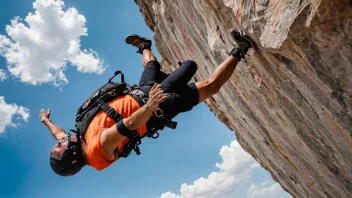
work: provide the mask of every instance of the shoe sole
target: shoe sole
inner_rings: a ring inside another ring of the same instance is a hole
[[[151,45],[151,40],[146,38],[140,37],[140,36],[136,34],[131,34],[133,35],[128,35],[125,40],[126,43],[135,46],[135,44],[139,42],[138,40],[143,41],[147,43],[150,43]]]
[[[230,33],[235,43],[238,44],[244,43],[249,46],[247,47],[249,48],[254,47],[255,44],[254,43],[251,39],[246,36],[242,35],[239,31],[233,29],[233,30],[230,31]]]

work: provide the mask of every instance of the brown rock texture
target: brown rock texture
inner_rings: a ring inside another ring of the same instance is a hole
[[[199,67],[195,80],[207,79],[218,65],[225,59],[232,46],[229,30],[235,27],[250,36],[256,43],[255,49],[249,51],[245,60],[241,61],[229,81],[220,92],[205,102],[217,117],[236,133],[237,139],[244,149],[252,155],[272,176],[287,191],[294,197],[317,197],[352,198],[352,192],[352,0],[346,0],[176,0],[135,0],[141,11],[147,24],[153,31],[156,45],[168,70],[175,70],[177,61],[190,59],[195,60]]]

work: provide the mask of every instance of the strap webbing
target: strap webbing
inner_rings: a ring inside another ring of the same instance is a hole
[[[151,121],[153,126],[151,128],[148,122],[148,131],[142,138],[145,136],[150,137],[156,139],[159,135],[157,131],[163,129],[164,127],[165,126],[174,129],[176,128],[177,122],[172,121],[170,120],[158,118],[157,117],[153,115]],[[116,148],[116,151],[119,157],[127,157],[133,149],[135,151],[137,155],[141,155],[138,145],[141,144],[141,138],[136,130],[135,133],[130,134],[128,138],[129,138],[129,140],[126,144],[123,151],[120,153]],[[116,123],[122,119],[122,117],[116,110],[112,108],[104,102],[103,101],[99,101],[98,106],[103,110],[113,119]],[[142,106],[146,103],[143,100],[140,95],[136,95],[132,94],[133,98]],[[157,134],[156,136],[154,135]]]
[[[141,154],[139,147],[138,146],[140,143],[141,145],[141,139],[138,135],[138,137],[129,138],[129,140],[125,146],[124,149],[120,154],[119,152],[119,157],[125,157],[125,158],[129,155],[132,150],[134,150],[138,156],[139,155]]]
[[[122,119],[122,117],[116,110],[112,108],[104,102],[100,101],[98,105],[99,105],[99,107],[107,113],[116,123],[120,120]]]
[[[133,149],[135,151],[137,155],[140,155],[141,153],[139,148],[138,145],[141,144],[141,138],[138,133],[139,132],[135,131],[128,135],[129,140],[126,144],[124,150],[120,153],[117,148],[115,149],[119,157],[127,157]],[[99,105],[99,107],[107,113],[116,123],[122,119],[122,117],[116,110],[112,108],[104,102],[100,101],[98,105]]]

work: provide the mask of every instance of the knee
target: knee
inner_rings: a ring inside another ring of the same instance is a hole
[[[186,70],[188,70],[195,73],[197,71],[198,67],[195,61],[191,60],[187,60],[182,63],[182,67],[187,67],[188,69]]]
[[[150,60],[150,61],[145,63],[144,61],[143,64],[146,70],[147,69],[151,69],[160,70],[160,66],[161,67],[159,62],[156,60]]]
[[[143,55],[142,62],[142,63],[145,67],[149,62],[156,61],[157,61],[156,57],[152,54],[145,54],[147,55]]]

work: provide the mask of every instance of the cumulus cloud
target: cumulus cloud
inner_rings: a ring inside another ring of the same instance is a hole
[[[5,80],[6,78],[7,80],[7,76],[4,70],[2,69],[0,69],[0,80],[1,82]]]
[[[268,187],[269,182],[265,182],[258,186],[253,184],[252,185],[251,177],[253,170],[261,166],[254,160],[254,158],[244,151],[236,140],[231,142],[230,146],[223,146],[219,153],[222,158],[222,163],[216,163],[216,167],[220,170],[210,173],[206,179],[202,177],[194,181],[192,185],[182,184],[179,195],[171,192],[162,193],[161,198],[223,198],[234,197],[240,193],[242,197],[247,195],[247,197],[272,197],[282,190],[279,184],[275,183]]]
[[[23,21],[20,17],[15,17],[11,20],[11,24],[6,26],[6,31],[8,37],[0,34],[0,53],[7,61],[7,68],[12,75],[18,78],[23,82],[35,85],[43,83],[51,83],[57,86],[69,83],[64,73],[67,63],[77,67],[78,72],[102,74],[104,71],[103,60],[99,58],[98,54],[92,49],[81,49],[80,40],[81,36],[87,36],[86,19],[74,8],[69,8],[64,11],[64,2],[61,0],[37,0],[33,3],[34,13],[29,13]]]
[[[237,141],[233,141],[230,146],[223,146],[219,153],[222,158],[222,164],[217,163],[216,166],[219,170],[218,172],[213,172],[209,174],[207,178],[202,177],[195,181],[192,185],[182,184],[180,191],[182,195],[177,195],[173,193],[169,192],[163,193],[160,198],[211,198],[232,197],[237,185],[244,181],[248,181],[253,169],[259,167],[259,164],[248,154],[242,149]]]
[[[279,184],[278,183],[272,184],[272,185],[268,187],[264,187],[264,186],[269,183],[267,182],[259,186],[252,184],[251,185],[247,193],[249,197],[260,197],[266,195],[270,195],[275,194],[281,191],[281,188]]]
[[[30,114],[28,109],[22,106],[19,106],[15,104],[8,104],[5,102],[5,98],[2,96],[0,96],[0,134],[4,133],[6,127],[16,127],[20,124],[14,122],[13,119],[14,121],[13,117],[16,120],[21,119],[27,122]]]

